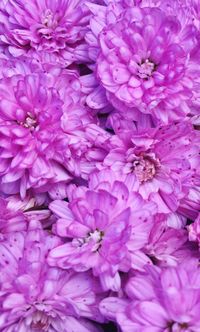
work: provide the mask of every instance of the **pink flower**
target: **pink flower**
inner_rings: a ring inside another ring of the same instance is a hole
[[[95,276],[99,276],[102,284],[105,289],[109,289],[118,290],[120,286],[120,279],[118,271],[127,271],[132,267],[140,270],[146,263],[147,258],[142,250],[147,241],[153,222],[153,216],[156,212],[156,205],[148,202],[144,202],[138,193],[129,192],[125,182],[114,181],[110,184],[104,177],[104,182],[99,182],[99,187],[94,190],[87,190],[83,187],[73,188],[68,194],[71,203],[56,201],[52,202],[49,207],[54,212],[58,219],[55,228],[56,234],[66,239],[66,243],[52,250],[49,255],[48,260],[49,264],[53,266],[55,265],[67,269],[72,268],[78,271],[85,271],[91,268]]]
[[[0,104],[0,144],[2,149],[1,158],[1,190],[10,193],[15,193],[19,192],[24,198],[26,190],[32,187],[39,188],[45,186],[48,182],[53,183],[59,181],[69,181],[71,176],[62,168],[61,149],[63,136],[60,123],[63,112],[62,111],[63,103],[57,91],[46,84],[47,75],[41,74],[33,74],[25,76],[14,76],[1,80],[0,85],[0,89],[2,98]],[[49,78],[53,79],[50,75]]]
[[[97,166],[102,162],[110,150],[111,145],[110,142],[111,135],[103,129],[98,125],[94,123],[90,123],[85,125],[79,124],[80,118],[78,118],[79,111],[77,114],[77,118],[75,122],[73,119],[76,115],[75,111],[72,108],[71,113],[71,117],[63,117],[63,127],[65,131],[68,135],[68,145],[69,149],[64,149],[63,154],[64,162],[67,168],[73,175],[77,177],[81,177],[87,180],[89,175],[92,171],[96,170]],[[72,127],[75,125],[76,127],[78,123],[80,128]],[[89,111],[86,107],[86,111],[90,112]],[[87,115],[91,113],[86,113]],[[56,198],[54,195],[54,199]]]
[[[67,183],[75,176],[80,177],[87,177],[90,169],[89,162],[95,169],[95,164],[98,160],[102,161],[105,156],[105,141],[110,136],[105,132],[101,139],[102,149],[95,141],[100,131],[97,125],[90,129],[89,124],[95,124],[95,119],[88,108],[84,106],[85,96],[81,91],[81,86],[77,70],[64,70],[51,66],[40,66],[28,60],[27,63],[11,61],[4,71],[2,69],[2,78],[0,82],[0,91],[1,95],[0,106],[0,128],[1,166],[0,189],[7,194],[14,194],[19,193],[23,199],[27,190],[31,188],[38,192],[45,192],[58,184]],[[97,134],[91,137],[91,132],[97,127]],[[91,151],[87,152],[90,146]],[[48,74],[44,68],[48,69]]]
[[[115,302],[115,308],[114,315],[123,332],[127,332],[150,331],[155,332],[168,331],[198,331],[200,328],[200,323],[198,318],[200,307],[200,289],[198,279],[199,271],[198,260],[194,260],[190,259],[177,267],[172,267],[160,269],[151,267],[146,274],[139,274],[132,277],[128,282],[125,288],[128,298],[123,300],[112,298],[105,299],[101,304],[102,313],[106,316],[110,316],[113,306]]]
[[[128,131],[123,131],[116,136],[113,136],[113,148],[104,160],[102,167],[111,170],[123,178],[131,179],[134,183],[133,190],[139,192],[144,199],[148,199],[157,203],[159,212],[164,213],[174,212],[178,210],[179,205],[188,200],[188,196],[191,190],[195,190],[196,194],[196,210],[200,197],[198,193],[199,179],[199,174],[198,167],[200,160],[198,143],[199,141],[199,132],[194,130],[191,124],[182,122],[166,126],[158,127],[155,129],[138,130],[138,132]],[[183,208],[180,213],[183,212]]]
[[[130,208],[124,207],[118,202],[117,198],[105,191],[97,192],[87,191],[83,197],[73,201],[69,204],[61,201],[55,201],[50,204],[50,209],[55,212],[59,218],[56,227],[56,233],[61,236],[67,238],[69,241],[61,246],[56,248],[50,252],[48,260],[49,264],[58,266],[67,269],[71,267],[78,271],[85,271],[92,268],[95,275],[99,275],[102,280],[106,279],[106,288],[110,288],[118,289],[120,285],[120,279],[118,273],[119,265],[128,254],[126,243],[130,237],[131,228],[130,225]]]
[[[118,110],[126,118],[133,120],[138,120],[141,112],[145,114],[150,114],[156,120],[163,123],[184,118],[194,109],[198,107],[199,84],[198,82],[199,72],[192,69],[198,67],[198,60],[193,56],[198,43],[198,33],[195,26],[184,24],[177,17],[169,15],[160,9],[147,7],[143,8],[135,7],[123,6],[119,3],[111,2],[107,7],[90,4],[88,5],[93,15],[90,25],[91,29],[86,36],[87,41],[90,46],[90,52],[91,56],[96,62],[94,69],[94,73],[99,81],[105,92],[108,99]],[[105,98],[105,93],[101,91],[98,98]],[[88,104],[92,107],[97,108],[88,98]]]
[[[32,332],[36,331],[69,332],[73,331],[96,332],[100,330],[85,318],[97,321],[102,321],[102,317],[98,310],[98,302],[101,298],[99,297],[101,289],[97,281],[88,273],[84,273],[78,274],[71,271],[63,271],[57,268],[52,268],[47,265],[46,258],[48,251],[59,243],[58,239],[43,232],[38,224],[32,223],[27,234],[23,232],[19,233],[14,233],[4,242],[0,243],[1,267],[0,288],[1,286],[0,328],[2,332],[15,331],[23,331]]]
[[[85,54],[84,37],[89,19],[89,14],[87,9],[84,5],[84,1],[74,0],[49,1],[41,0],[24,1],[20,0],[8,0],[6,5],[2,3],[0,14],[1,21],[0,32],[0,39],[2,44],[7,46],[10,53],[16,57],[33,50],[38,52],[43,51],[48,55],[48,53],[53,53],[68,65],[75,60],[81,61],[85,61]],[[34,55],[31,51],[30,56]]]
[[[188,241],[187,231],[183,229],[174,229],[168,227],[166,221],[166,217],[162,218],[156,219],[153,226],[148,240],[148,244],[146,245],[144,250],[146,254],[150,259],[153,264],[160,266],[177,266],[182,261],[191,256],[191,253],[194,257],[194,252],[191,247],[188,246],[187,239]]]

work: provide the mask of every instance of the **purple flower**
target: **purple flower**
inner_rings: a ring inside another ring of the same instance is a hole
[[[71,117],[63,117],[63,122],[66,126],[64,129],[68,135],[68,147],[70,148],[63,151],[63,156],[65,164],[67,168],[73,175],[77,177],[81,177],[87,180],[89,175],[92,171],[96,170],[97,166],[102,162],[110,150],[110,137],[112,136],[98,125],[94,123],[89,123],[84,126],[80,121],[80,117],[79,108],[77,111],[77,117],[74,122],[73,119],[75,113],[73,109],[71,109]],[[84,114],[84,118],[88,119],[88,115],[91,111],[86,108]],[[73,127],[78,125],[79,123],[80,127],[79,128]]]
[[[41,230],[39,225],[31,223],[28,233],[14,233],[5,241],[0,243],[1,267],[1,275],[0,279],[1,297],[0,318],[1,316],[0,328],[2,332],[15,331],[26,331],[31,332],[38,331],[52,331],[73,332],[71,331],[96,332],[100,330],[85,318],[97,321],[102,321],[102,317],[98,310],[98,302],[100,298],[101,289],[97,281],[88,273],[84,273],[78,274],[71,271],[64,271],[57,268],[52,268],[47,265],[46,258],[48,251],[59,243],[58,239],[49,235]]]
[[[179,263],[192,255],[194,256],[194,251],[191,251],[192,247],[188,246],[188,241],[187,231],[183,229],[174,229],[168,227],[166,221],[166,217],[162,218],[160,217],[159,219],[155,220],[148,240],[148,244],[145,247],[144,251],[150,259],[153,264],[160,266],[177,266]]]
[[[2,151],[1,156],[1,190],[12,194],[19,192],[24,198],[26,190],[32,187],[40,188],[48,183],[60,181],[70,181],[70,176],[61,166],[62,161],[61,156],[61,149],[63,136],[60,122],[63,114],[62,109],[63,103],[57,91],[46,84],[47,77],[53,79],[53,77],[42,74],[34,74],[25,76],[13,76],[0,81],[0,89],[2,98],[0,104],[0,143]]]
[[[147,242],[153,221],[153,216],[156,212],[156,206],[148,202],[144,202],[140,196],[134,192],[129,193],[127,186],[121,182],[115,181],[111,184],[107,183],[104,177],[104,182],[100,183],[99,188],[95,190],[87,190],[83,188],[72,189],[68,197],[71,197],[70,203],[59,201],[55,201],[50,204],[50,209],[55,213],[58,218],[55,228],[55,233],[66,239],[66,243],[52,250],[49,255],[48,261],[50,265],[55,265],[67,269],[72,268],[78,271],[85,271],[91,268],[95,276],[99,276],[102,284],[105,289],[109,289],[118,290],[120,286],[120,279],[118,271],[126,272],[132,267],[140,269],[146,264],[147,258],[141,250]]]
[[[38,192],[44,192],[51,188],[52,192],[55,185],[69,182],[73,176],[87,177],[91,167],[95,168],[95,163],[105,157],[105,141],[110,136],[96,125],[90,129],[89,125],[95,123],[95,119],[88,108],[84,106],[85,95],[81,91],[79,76],[77,70],[63,70],[52,66],[48,66],[48,73],[41,67],[37,67],[31,62],[26,63],[17,62],[16,66],[12,60],[7,68],[2,71],[2,78],[0,82],[0,91],[1,95],[0,110],[1,182],[0,186],[2,191],[8,194],[14,194],[19,193],[23,199],[27,190],[31,188]],[[95,140],[100,131],[104,133],[101,138],[102,149]],[[88,151],[89,146],[91,150],[89,155]],[[92,166],[88,166],[89,162]]]
[[[119,265],[128,254],[126,243],[129,239],[131,230],[130,223],[130,208],[128,208],[118,201],[117,198],[105,191],[98,192],[86,191],[85,197],[72,201],[69,205],[61,201],[55,201],[50,204],[50,209],[55,212],[59,218],[56,227],[56,233],[61,236],[67,238],[68,242],[54,249],[50,252],[48,262],[52,265],[56,265],[63,268],[73,268],[77,271],[85,271],[92,268],[95,275],[99,275],[102,280],[106,279],[106,288],[114,288],[118,289],[120,284],[120,279],[118,273]]]
[[[123,332],[154,331],[152,332],[171,331],[198,331],[200,328],[200,323],[198,318],[200,307],[200,289],[198,279],[199,271],[198,260],[190,259],[175,268],[171,267],[162,269],[150,267],[147,273],[134,275],[129,281],[125,288],[128,298],[123,301],[112,297],[104,300],[101,304],[102,313],[106,316],[114,316],[119,324]],[[115,306],[115,311],[113,311],[113,303]]]
[[[199,132],[194,130],[191,124],[182,122],[183,123],[172,124],[168,126],[157,127],[156,129],[142,129],[137,132],[129,131],[123,131],[116,136],[113,136],[113,146],[115,146],[106,157],[103,163],[103,168],[108,168],[123,178],[132,179],[135,183],[132,190],[140,192],[144,199],[149,199],[156,202],[158,206],[159,212],[164,213],[175,212],[182,203],[192,198],[191,192],[195,191],[196,195],[195,199],[196,211],[198,210],[200,196],[198,192],[199,180],[199,174],[198,167],[200,160],[198,143],[199,141]],[[184,216],[184,208],[180,211]]]
[[[191,111],[190,107],[197,108],[199,91],[198,86],[198,70],[194,72],[194,65],[196,69],[198,65],[196,58],[192,56],[198,44],[198,33],[195,26],[183,24],[181,20],[173,16],[165,14],[165,12],[158,8],[145,7],[145,8],[122,6],[120,4],[112,3],[106,7],[94,5],[88,5],[93,15],[91,22],[91,32],[88,32],[87,39],[88,43],[91,47],[90,54],[96,61],[95,73],[97,78],[105,89],[108,100],[127,118],[134,120],[138,120],[140,112],[151,115],[160,122],[167,123],[170,121],[186,117]],[[101,93],[102,99],[106,97]],[[92,105],[88,99],[88,104]]]
[[[56,1],[34,0],[28,1],[16,0],[8,0],[6,5],[2,3],[0,14],[1,21],[0,30],[0,40],[2,44],[7,46],[10,53],[16,57],[33,50],[38,52],[43,51],[45,54],[52,53],[61,58],[67,65],[76,60],[82,61],[85,60],[85,54],[84,37],[89,19],[88,9],[84,6],[84,1],[74,0],[66,0]],[[31,51],[30,56],[34,55]]]

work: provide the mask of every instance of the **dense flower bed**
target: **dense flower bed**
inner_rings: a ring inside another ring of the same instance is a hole
[[[199,263],[200,227],[200,0],[0,0],[0,332],[200,332],[200,267]]]

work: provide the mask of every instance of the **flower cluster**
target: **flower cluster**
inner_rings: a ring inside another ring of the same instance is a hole
[[[200,285],[199,281],[200,237],[200,35],[200,4],[197,0],[0,0],[0,272],[0,332],[200,332]]]

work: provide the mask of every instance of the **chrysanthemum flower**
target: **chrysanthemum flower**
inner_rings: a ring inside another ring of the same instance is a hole
[[[195,254],[195,247],[193,251],[191,246],[189,245],[188,241],[187,231],[184,229],[176,229],[168,227],[166,221],[166,217],[164,217],[163,220],[155,220],[149,236],[148,243],[145,247],[144,251],[150,259],[153,264],[160,266],[176,266],[185,259],[190,257]],[[198,251],[196,249],[196,256],[198,255]]]
[[[175,331],[179,332],[186,331],[191,332],[200,330],[199,314],[200,306],[200,288],[198,280],[199,272],[199,267],[198,260],[189,259],[175,268],[165,268],[161,269],[151,267],[146,274],[136,275],[130,279],[125,289],[129,300],[126,302],[116,298],[109,298],[104,300],[101,305],[102,311],[105,316],[110,316],[110,313],[113,313],[123,332],[132,332],[145,331],[159,332],[163,331],[168,332]],[[115,311],[113,311],[113,304],[115,304]]]
[[[84,37],[89,18],[88,10],[84,5],[84,1],[74,0],[66,0],[56,1],[36,0],[27,1],[17,0],[8,0],[6,4],[1,4],[0,17],[0,42],[8,47],[10,53],[15,56],[19,56],[25,53],[33,50],[38,52],[43,50],[46,54],[53,53],[58,57],[62,57],[67,65],[76,60],[76,55],[78,55],[78,60],[85,60],[84,51]]]
[[[119,265],[128,254],[126,243],[129,239],[131,230],[130,223],[130,209],[118,202],[117,198],[105,191],[97,192],[89,191],[85,193],[85,197],[73,201],[69,204],[62,201],[55,201],[50,204],[50,208],[59,218],[56,225],[56,233],[60,236],[67,239],[68,242],[52,250],[49,255],[48,261],[50,265],[55,265],[66,269],[73,268],[77,271],[86,271],[92,268],[95,275],[99,275],[106,288],[119,289],[120,285],[120,278],[118,274]]]
[[[117,136],[113,136],[113,142],[115,146],[110,152],[103,162],[103,168],[108,168],[125,178],[134,179],[135,183],[134,190],[139,192],[145,199],[149,199],[156,202],[161,213],[175,212],[182,201],[187,200],[190,190],[198,189],[199,183],[199,173],[198,166],[200,161],[199,146],[199,142],[200,136],[199,132],[194,130],[192,124],[181,122],[183,123],[172,124],[168,126],[164,126],[154,129],[141,130],[137,132],[129,131],[123,131]],[[199,202],[198,190],[195,190],[197,196],[195,199]],[[184,209],[181,210],[184,216]]]
[[[63,103],[56,89],[47,85],[47,80],[54,77],[42,74],[33,74],[28,76],[17,75],[10,78],[2,79],[0,83],[1,98],[0,105],[0,134],[1,156],[1,190],[13,193],[20,192],[23,197],[27,189],[31,187],[40,187],[45,186],[48,182],[69,181],[70,177],[61,165],[62,161],[61,156],[61,144],[62,134],[60,122],[63,114],[62,108]]]
[[[198,255],[196,248],[193,248],[187,241],[187,230],[180,229],[186,224],[186,218],[176,213],[166,214],[154,214],[153,204],[150,208],[149,202],[146,201],[143,210],[143,215],[147,215],[147,211],[150,210],[154,218],[150,224],[146,223],[146,227],[138,219],[138,225],[136,226],[137,222],[135,218],[135,212],[133,208],[133,216],[131,224],[133,228],[134,235],[131,242],[130,240],[127,244],[128,248],[132,251],[132,268],[139,270],[143,269],[145,264],[153,264],[165,266],[178,264],[187,257]],[[116,172],[105,170],[98,172],[93,172],[90,177],[89,187],[94,190],[98,190],[103,189],[112,192],[112,186],[115,181],[120,178],[124,182],[128,189],[129,193],[133,191],[135,186],[135,181],[134,177],[119,176]],[[68,195],[72,200],[74,197],[74,191],[69,188]],[[133,207],[134,198],[133,200],[132,198],[130,206]],[[140,250],[136,250],[136,245],[139,245]]]
[[[112,184],[104,178],[95,190],[88,190],[82,187],[76,189],[72,189],[69,195],[70,203],[62,201],[55,201],[50,204],[50,208],[58,218],[55,228],[56,234],[68,241],[66,243],[54,249],[50,252],[48,260],[49,264],[58,266],[65,269],[72,268],[78,271],[83,271],[92,269],[95,276],[99,276],[102,284],[105,289],[119,290],[120,282],[119,271],[127,271],[132,267],[140,270],[146,263],[148,259],[142,250],[147,241],[153,222],[153,216],[156,212],[156,205],[148,202],[144,202],[140,195],[129,190],[127,184],[114,180]],[[94,186],[94,182],[90,186]]]
[[[69,149],[64,150],[63,153],[64,163],[69,171],[75,176],[85,178],[83,179],[88,179],[89,174],[96,169],[97,165],[102,162],[110,150],[111,145],[110,142],[111,135],[103,129],[98,125],[92,122],[85,125],[82,125],[81,118],[78,118],[79,112],[79,108],[76,115],[75,110],[71,109],[71,116],[64,116],[62,120],[63,120],[63,129],[68,137],[68,145]],[[86,119],[91,112],[86,108]],[[76,116],[76,121],[73,121],[74,116]]]
[[[0,187],[2,191],[8,194],[20,193],[24,199],[26,191],[30,188],[38,192],[43,192],[49,189],[53,190],[54,184],[67,183],[73,176],[86,177],[92,165],[95,169],[95,163],[105,157],[105,141],[110,135],[95,125],[96,120],[88,108],[84,106],[85,95],[81,91],[79,76],[77,71],[62,70],[56,67],[48,66],[48,74],[42,66],[37,67],[35,63],[15,63],[11,61],[7,68],[1,70],[0,91],[0,136],[1,182]],[[101,138],[101,148],[95,140],[100,133],[104,133]],[[88,128],[89,123],[94,125],[93,129]],[[91,151],[87,152],[90,146]]]
[[[103,321],[98,309],[99,294],[101,291],[100,284],[88,273],[84,273],[78,274],[71,271],[64,271],[57,268],[50,268],[45,260],[49,250],[60,243],[58,239],[50,235],[43,232],[38,225],[31,224],[28,232],[13,233],[6,241],[0,243],[1,268],[0,285],[1,292],[0,303],[0,328],[2,332],[12,332],[16,331],[21,332],[33,332],[37,331],[66,332],[78,331],[85,332],[96,332],[100,330],[87,319],[98,321]]]
[[[182,23],[177,17],[167,14],[159,8],[152,8],[148,7],[142,8],[125,6],[125,8],[119,4],[114,3],[110,3],[107,7],[95,5],[88,5],[94,17],[91,20],[91,32],[88,33],[87,40],[90,46],[90,54],[96,61],[94,72],[101,85],[104,87],[108,99],[125,117],[134,120],[138,119],[140,112],[151,115],[160,122],[167,123],[172,120],[177,120],[184,117],[191,112],[190,107],[199,102],[199,86],[198,82],[199,72],[193,69],[197,67],[197,59],[193,59],[193,54],[198,44],[198,33],[194,25]],[[105,98],[102,92],[98,94]],[[90,105],[90,100],[88,97],[88,102]]]

